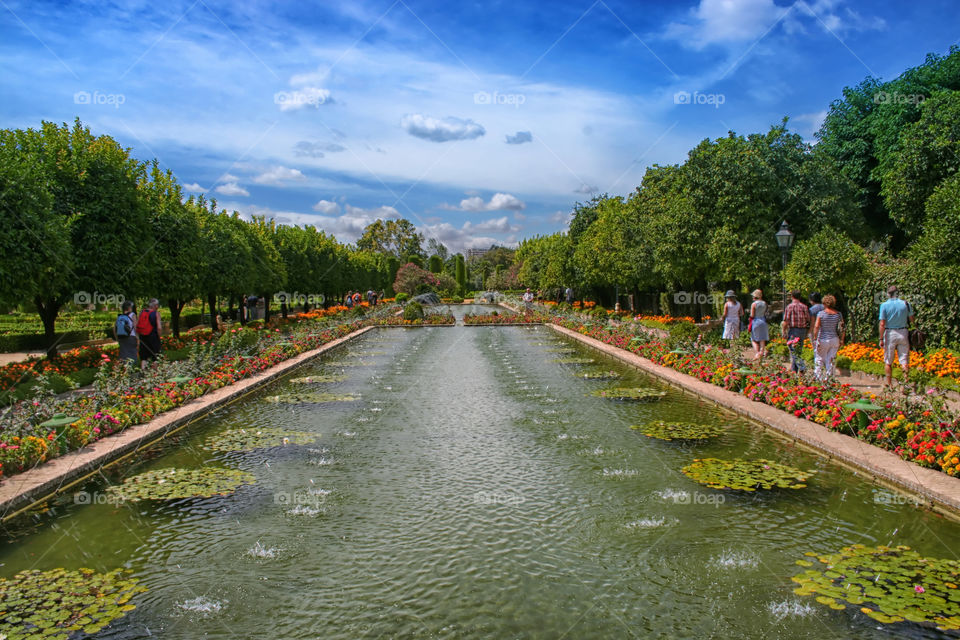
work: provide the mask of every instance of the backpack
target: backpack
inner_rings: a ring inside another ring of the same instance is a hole
[[[133,328],[133,323],[127,314],[119,314],[116,320],[115,327],[115,334],[118,338],[123,337],[129,337]]]
[[[150,322],[149,316],[150,310],[146,310],[141,311],[136,327],[137,335],[144,336],[151,334],[153,331],[153,326]]]

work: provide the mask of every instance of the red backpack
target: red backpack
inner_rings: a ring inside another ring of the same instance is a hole
[[[149,319],[150,310],[146,309],[141,311],[136,327],[137,336],[145,336],[151,334],[154,328]]]

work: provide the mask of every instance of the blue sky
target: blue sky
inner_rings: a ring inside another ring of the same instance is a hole
[[[3,127],[37,127],[42,120],[70,122],[78,115],[96,134],[110,134],[143,160],[157,158],[192,193],[203,192],[245,215],[264,214],[284,223],[313,224],[349,243],[377,217],[404,217],[454,250],[503,243],[564,228],[572,205],[598,192],[626,195],[638,185],[647,165],[682,162],[688,150],[702,139],[763,130],[789,115],[791,128],[811,141],[831,100],[870,74],[887,80],[958,42],[960,27],[955,1],[770,0],[483,2],[428,2],[405,0],[258,3],[193,0],[58,3],[0,0],[0,115]]]

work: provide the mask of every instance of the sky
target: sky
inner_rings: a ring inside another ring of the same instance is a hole
[[[406,218],[454,251],[504,244],[565,228],[574,205],[598,194],[629,195],[650,165],[680,163],[701,139],[764,131],[788,116],[790,128],[811,142],[832,100],[868,76],[890,80],[931,53],[944,54],[960,37],[960,17],[955,0],[817,0],[581,1],[440,2],[381,0],[278,3],[204,0],[56,2],[0,0],[0,123],[5,128],[38,127],[42,121],[71,122],[77,117],[96,134],[110,135],[138,157],[171,169],[188,194],[205,193],[222,207],[291,224],[313,225],[351,243],[376,218]]]

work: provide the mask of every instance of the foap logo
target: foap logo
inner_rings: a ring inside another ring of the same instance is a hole
[[[901,505],[907,505],[920,506],[924,504],[920,498],[915,496],[910,496],[880,489],[872,489],[874,504]]]
[[[682,305],[697,304],[716,304],[723,300],[722,294],[716,293],[690,292],[680,291],[674,294],[674,304]]]
[[[874,94],[873,99],[876,104],[918,105],[927,99],[923,94],[908,94],[897,92],[885,92],[881,91]]]
[[[517,109],[526,102],[526,95],[517,93],[502,93],[495,91],[491,93],[484,91],[474,93],[474,103],[480,105],[497,105],[512,106]]]
[[[473,494],[473,501],[475,504],[492,505],[505,505],[514,506],[522,504],[525,502],[524,496],[515,492],[486,492],[482,491]]]
[[[915,308],[924,306],[927,301],[926,297],[921,294],[901,294],[897,297],[906,302],[911,306]],[[874,304],[882,304],[891,298],[886,291],[879,291],[874,293],[873,298]]]
[[[709,494],[696,491],[692,493],[685,491],[675,491],[663,495],[664,499],[675,504],[696,505],[705,505],[718,507],[726,502],[726,496],[722,494]]]
[[[107,294],[96,292],[79,291],[74,294],[73,298],[75,304],[80,305],[92,305],[90,304],[100,305],[117,306],[122,304],[125,300],[124,295],[116,293],[112,294]]]
[[[79,91],[74,94],[73,99],[74,103],[80,105],[99,105],[112,106],[117,110],[121,105],[125,103],[125,94],[116,94],[102,93],[98,91],[91,92],[85,91]]]
[[[678,105],[710,105],[718,108],[725,103],[725,94],[716,93],[712,94],[701,93],[697,90],[692,93],[682,90],[674,93],[674,103]]]
[[[281,110],[300,109],[298,108],[309,107],[318,108],[329,100],[329,91],[320,89],[308,89],[304,90],[282,91],[274,94],[274,102],[281,107]]]
[[[307,304],[314,305],[323,305],[326,297],[322,294],[305,294],[297,292],[290,293],[288,292],[279,292],[274,295],[274,301],[279,304],[296,305],[298,304],[303,305]]]
[[[115,494],[103,492],[78,492],[73,495],[74,504],[80,505],[99,504],[107,504],[114,505],[121,504],[125,501],[123,497]]]

